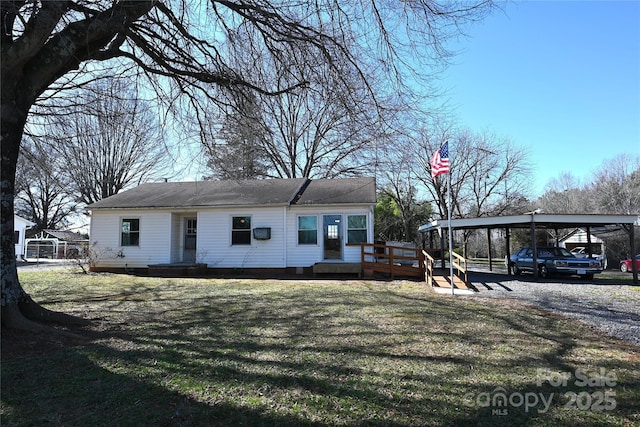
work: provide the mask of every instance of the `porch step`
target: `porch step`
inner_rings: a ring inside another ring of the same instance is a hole
[[[313,273],[314,277],[318,274],[357,274],[360,279],[362,272],[362,267],[360,263],[348,263],[326,262],[321,262],[313,264]]]
[[[207,270],[207,264],[203,263],[167,263],[163,264],[158,264],[148,265],[148,275],[156,277],[181,277],[202,276]]]

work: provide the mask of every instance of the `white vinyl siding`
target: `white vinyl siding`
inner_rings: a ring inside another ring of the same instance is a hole
[[[198,250],[201,262],[206,262],[210,268],[286,268],[284,254],[284,232],[282,216],[283,212],[282,207],[269,208],[235,209],[210,209],[200,211],[198,218]],[[267,240],[259,240],[251,238],[251,244],[232,244],[232,229],[233,217],[251,217],[251,233],[254,228],[271,227],[271,238]]]
[[[90,248],[95,252],[98,259],[97,266],[131,268],[146,268],[150,264],[165,263],[169,262],[171,253],[171,214],[167,212],[128,211],[124,215],[120,212],[93,212],[91,222]],[[139,246],[121,246],[120,241],[122,233],[122,219],[139,218]]]
[[[14,215],[14,236],[15,256],[18,258],[24,255],[24,242],[25,238],[26,230],[32,223],[18,216]],[[18,238],[19,239],[15,240],[15,233],[18,233]]]
[[[345,223],[348,215],[366,215],[368,227],[366,231],[369,243],[373,241],[373,207],[366,206],[354,207],[350,206],[320,207],[295,206],[289,207],[278,206],[274,207],[234,208],[206,208],[195,210],[174,211],[157,209],[153,210],[96,210],[92,212],[91,229],[91,248],[100,254],[96,267],[144,268],[150,265],[181,261],[184,229],[182,223],[186,216],[197,217],[197,261],[207,264],[209,268],[267,268],[308,267],[323,260],[322,215],[340,215]],[[251,229],[265,227],[271,228],[271,238],[267,240],[252,239],[250,244],[232,246],[232,224],[234,216],[251,216]],[[122,218],[140,218],[140,233],[139,246],[120,247]],[[302,216],[317,216],[317,244],[298,244],[298,219]],[[360,245],[343,245],[343,262],[360,262]],[[117,256],[120,250],[123,257]]]

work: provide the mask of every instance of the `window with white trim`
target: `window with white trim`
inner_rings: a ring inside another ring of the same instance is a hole
[[[367,215],[347,215],[347,243],[351,244],[358,243],[367,243]]]
[[[298,245],[311,244],[317,244],[317,235],[318,231],[317,224],[318,219],[317,216],[298,216]]]
[[[124,218],[121,222],[121,246],[139,246],[140,230],[140,219],[136,218]]]
[[[232,232],[231,241],[232,245],[251,245],[251,216],[233,216],[232,219]]]

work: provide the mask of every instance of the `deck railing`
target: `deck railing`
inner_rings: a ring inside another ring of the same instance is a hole
[[[361,264],[366,276],[376,272],[384,273],[390,275],[392,279],[397,275],[402,276],[423,277],[428,286],[433,286],[435,282],[435,268],[436,260],[427,250],[423,249],[414,248],[381,244],[361,243]],[[468,261],[463,257],[454,252],[452,264],[454,268],[454,273],[464,284],[468,284]]]
[[[468,278],[468,261],[463,257],[453,252],[453,260],[452,264],[454,268],[454,273],[465,285],[469,285]],[[432,286],[436,282],[434,278],[434,267],[436,260],[426,251],[422,249],[422,254],[425,260],[425,280],[428,286]]]
[[[428,286],[433,286],[434,269],[435,259],[428,252],[423,249],[422,252],[425,262],[425,281]]]
[[[390,275],[392,279],[397,275],[401,276],[422,277],[424,273],[424,258],[421,250],[416,248],[397,246],[391,246],[383,244],[361,243],[361,261],[362,267],[366,274],[376,272],[384,273]]]
[[[466,259],[457,253],[453,252],[453,266],[456,270],[456,274],[457,274],[459,278],[463,280],[465,284],[468,284],[468,264]]]

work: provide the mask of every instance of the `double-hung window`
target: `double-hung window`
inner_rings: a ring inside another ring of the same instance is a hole
[[[367,241],[367,215],[349,215],[347,218],[347,241],[349,244],[366,243]]]
[[[251,216],[233,216],[232,219],[232,234],[231,239],[232,245],[251,245]]]
[[[317,244],[317,216],[298,216],[298,245],[309,244]]]
[[[139,246],[140,226],[140,220],[136,218],[126,218],[122,219],[121,234],[121,246]]]

